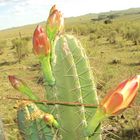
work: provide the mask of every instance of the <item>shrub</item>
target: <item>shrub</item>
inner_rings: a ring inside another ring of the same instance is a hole
[[[116,43],[118,47],[125,47],[127,44],[126,40],[125,40],[121,37],[116,37]]]
[[[20,60],[26,56],[28,56],[28,50],[27,45],[28,41],[27,40],[29,39],[25,38],[16,38],[11,41],[12,43],[12,49],[14,49],[15,47],[16,51],[16,55],[18,59],[19,62],[22,61]]]
[[[139,45],[140,43],[140,29],[139,25],[135,25],[131,24],[133,25],[127,27],[125,33],[125,38],[129,40],[133,41],[134,45]]]
[[[108,39],[109,43],[113,44],[116,43],[117,32],[115,31],[111,31],[108,35]]]

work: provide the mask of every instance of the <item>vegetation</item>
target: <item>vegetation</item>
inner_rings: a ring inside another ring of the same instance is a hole
[[[95,78],[98,91],[97,92],[100,99],[107,93],[109,89],[113,89],[119,82],[126,78],[136,74],[140,74],[140,9],[129,9],[131,10],[117,12],[103,13],[98,15],[92,14],[79,17],[66,19],[66,31],[77,36],[81,41],[87,52],[93,71]],[[21,139],[17,128],[16,111],[14,108],[16,108],[15,100],[9,100],[5,97],[10,96],[19,96],[18,92],[16,92],[10,85],[7,79],[7,75],[11,74],[16,75],[20,75],[20,79],[28,80],[28,84],[32,87],[34,91],[42,94],[38,95],[41,97],[44,92],[43,85],[38,82],[42,76],[38,71],[39,67],[37,58],[33,55],[32,50],[32,41],[28,40],[26,45],[23,45],[28,48],[27,57],[20,62],[22,63],[17,63],[17,59],[15,56],[16,50],[16,46],[14,49],[12,40],[19,38],[19,31],[22,35],[22,38],[27,37],[31,38],[36,25],[29,26],[27,26],[0,31],[0,53],[0,71],[1,73],[0,78],[2,82],[0,84],[0,89],[1,93],[0,98],[1,98],[0,105],[1,110],[0,115],[3,121],[8,140],[19,140]],[[140,111],[139,107],[133,107],[124,112],[122,115],[115,117],[110,117],[103,125],[103,139],[107,140],[112,139],[136,140],[140,139],[140,124],[138,123],[140,120]],[[140,102],[140,96],[139,94],[135,101],[135,105],[139,106]],[[104,21],[112,16],[113,13],[113,18],[111,18],[111,23],[105,25]],[[99,16],[104,15],[101,20],[93,20]],[[46,24],[42,23],[43,27]]]
[[[16,54],[15,54],[18,59],[19,64],[20,63],[22,59],[23,58],[28,55],[28,51],[27,44],[30,39],[31,38],[25,37],[23,38],[19,37],[21,38],[16,38],[11,40],[12,45],[12,49],[15,49],[16,50]]]

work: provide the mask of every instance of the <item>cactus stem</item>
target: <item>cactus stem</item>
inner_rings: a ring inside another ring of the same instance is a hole
[[[93,118],[92,118],[88,124],[87,128],[85,128],[84,135],[87,136],[91,136],[95,131],[96,133],[96,129],[100,126],[101,121],[105,119],[107,116],[107,114],[105,114],[104,110],[103,110],[99,108],[98,108]]]
[[[40,56],[39,58],[41,65],[42,69],[45,79],[45,83],[50,85],[51,86],[55,84],[55,80],[53,76],[52,70],[50,62],[50,56],[45,57],[47,56]]]

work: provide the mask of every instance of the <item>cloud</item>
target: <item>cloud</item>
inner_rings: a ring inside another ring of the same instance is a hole
[[[0,0],[0,3],[11,1],[9,0]]]
[[[41,0],[35,1],[37,0],[22,0],[24,1],[18,0],[0,0],[0,5],[6,6],[6,4],[9,8],[8,9],[9,12],[13,13],[13,14],[18,16],[19,15],[24,15],[28,14],[28,15],[33,13],[34,12],[36,14],[41,14],[46,11],[47,13],[47,8],[45,7],[50,7],[48,3],[49,2],[45,0]]]
[[[27,24],[34,23],[44,20],[43,18],[47,17],[46,16],[45,12],[45,7],[46,3],[44,4],[45,1],[41,0],[37,1],[38,2],[31,0],[0,0],[0,18],[1,20],[0,29],[3,29],[9,27],[23,25]],[[44,8],[42,8],[43,6]]]
[[[7,0],[0,0],[0,6],[5,6],[7,4]]]

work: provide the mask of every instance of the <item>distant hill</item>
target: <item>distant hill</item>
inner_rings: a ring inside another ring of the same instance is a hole
[[[101,13],[99,13],[99,15],[104,14],[108,15],[112,14],[125,15],[138,14],[140,14],[140,8],[131,8],[126,10],[112,11]]]
[[[126,16],[130,15],[128,16],[135,15],[139,14],[140,16],[140,8],[132,8],[125,10],[113,11],[98,13],[92,13],[88,14],[75,17],[71,17],[67,19],[68,21],[69,22],[81,20],[84,21],[85,20],[98,19],[103,17],[106,18],[108,16],[112,16],[117,17],[124,16],[128,15]]]

